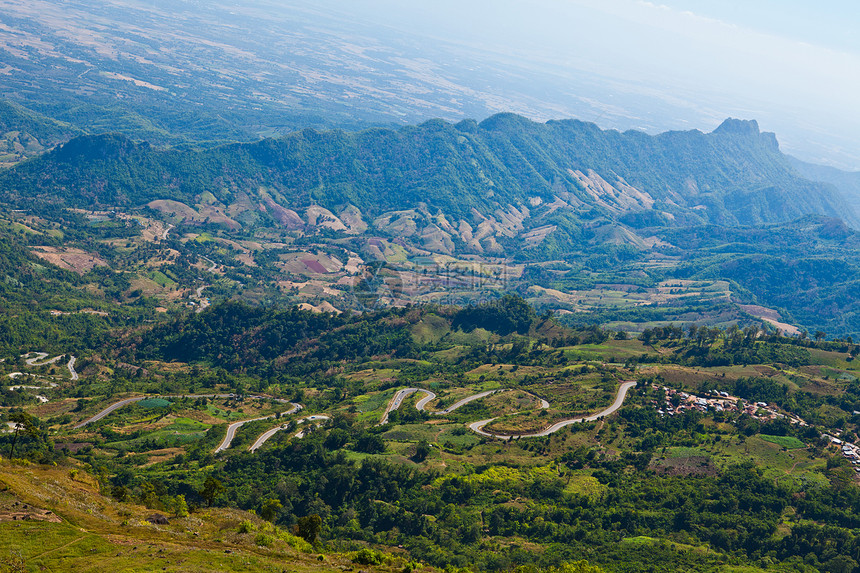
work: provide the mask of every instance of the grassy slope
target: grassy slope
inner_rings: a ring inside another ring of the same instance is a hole
[[[246,520],[262,525],[261,520],[246,512],[220,508],[196,512],[185,518],[170,518],[170,525],[152,525],[145,521],[154,511],[141,506],[117,502],[100,494],[94,478],[81,470],[73,480],[69,474],[69,468],[12,464],[4,460],[0,464],[0,571],[12,556],[20,555],[30,570],[67,571],[243,571],[278,572],[286,570],[299,572],[338,571],[352,564],[346,556],[301,553],[281,541],[269,539],[270,547],[257,546],[257,533],[238,533],[239,525]],[[62,522],[6,520],[7,511],[15,502],[49,510],[61,518]],[[367,570],[386,571],[391,567],[382,566]]]

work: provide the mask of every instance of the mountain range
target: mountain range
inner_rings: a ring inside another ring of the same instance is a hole
[[[452,123],[436,120],[398,130],[376,129],[357,132],[304,130],[281,138],[192,150],[158,148],[117,135],[87,135],[74,138],[50,152],[0,174],[0,198],[17,205],[38,203],[90,209],[146,207],[175,215],[188,224],[213,223],[234,230],[261,225],[306,232],[323,229],[350,234],[372,232],[401,238],[434,251],[508,254],[543,244],[542,252],[557,257],[564,249],[594,239],[588,229],[612,223],[614,241],[654,246],[652,228],[702,225],[741,226],[783,223],[811,214],[840,218],[855,228],[860,222],[851,202],[833,185],[804,178],[792,160],[780,152],[775,135],[761,132],[756,122],[729,119],[712,132],[668,132],[654,137],[635,131],[621,133],[574,120],[539,123],[511,114],[499,114],[482,121]]]

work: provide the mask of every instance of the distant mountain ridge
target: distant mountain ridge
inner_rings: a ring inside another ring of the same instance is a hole
[[[159,149],[116,135],[80,136],[47,154],[0,174],[0,198],[17,204],[50,203],[74,207],[149,207],[176,212],[176,201],[191,209],[187,223],[220,223],[233,228],[255,223],[309,231],[317,228],[358,233],[368,228],[449,252],[499,252],[541,245],[568,245],[596,239],[588,230],[611,222],[619,228],[614,240],[636,243],[646,237],[624,237],[629,231],[648,227],[711,224],[734,226],[782,223],[810,214],[841,218],[856,228],[860,220],[832,185],[804,180],[780,151],[775,135],[760,132],[756,121],[727,120],[713,132],[668,132],[653,137],[640,132],[603,131],[593,124],[572,120],[537,123],[513,114],[498,114],[479,123],[469,120],[454,124],[439,120],[396,130],[376,129],[358,132],[304,130],[281,138],[200,150]]]
[[[53,119],[23,107],[8,100],[0,99],[0,167],[7,167],[27,158],[35,156],[54,146],[59,143],[67,141],[73,137],[83,135],[82,131],[70,125]]]
[[[854,172],[844,171],[833,167],[808,163],[793,157],[788,156],[790,162],[800,175],[812,181],[817,181],[830,184],[837,188],[848,204],[852,206],[855,213],[860,213],[860,172]]]

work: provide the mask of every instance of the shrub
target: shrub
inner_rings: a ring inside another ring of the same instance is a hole
[[[352,562],[363,565],[381,565],[384,560],[384,556],[381,552],[368,548],[363,548],[358,551],[352,559]]]

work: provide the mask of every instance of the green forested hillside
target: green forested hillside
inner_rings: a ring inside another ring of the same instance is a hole
[[[75,136],[84,134],[81,130],[69,124],[61,122],[12,102],[8,100],[0,100],[0,133],[6,133],[12,131],[22,131],[34,137],[43,145],[48,146],[65,141]]]
[[[712,279],[720,278],[732,281],[743,289],[750,302],[784,310],[792,321],[838,336],[856,333],[860,327],[860,302],[855,294],[860,284],[860,261],[857,257],[860,237],[840,220],[815,217],[808,217],[788,224],[765,227],[726,227],[716,226],[666,229],[661,236],[687,253],[674,276],[679,278]]]
[[[81,207],[140,206],[154,199],[170,199],[192,203],[207,190],[228,206],[242,193],[259,199],[261,187],[269,188],[280,198],[281,206],[295,210],[316,204],[332,209],[351,203],[368,216],[426,205],[453,218],[469,218],[472,207],[489,216],[499,207],[535,208],[559,200],[583,216],[593,211],[612,217],[656,217],[679,224],[706,222],[736,225],[786,221],[810,213],[841,217],[853,223],[857,219],[830,187],[800,179],[780,153],[773,135],[759,133],[756,123],[729,120],[713,133],[679,132],[652,137],[641,133],[602,131],[595,126],[576,121],[537,123],[510,114],[495,116],[479,124],[433,121],[395,131],[379,129],[355,133],[304,131],[279,139],[199,151],[160,150],[116,136],[86,136],[67,143],[63,148],[0,176],[3,197],[18,204],[35,199]]]
[[[845,171],[832,167],[813,164],[788,156],[792,165],[803,177],[812,181],[819,181],[831,184],[838,189],[848,203],[854,208],[855,212],[860,208],[860,173],[857,172]]]
[[[73,126],[38,113],[5,99],[0,99],[0,166],[6,167],[20,161],[37,155],[84,132]]]

